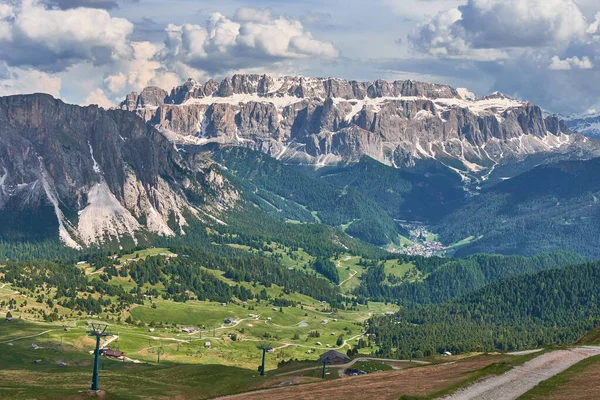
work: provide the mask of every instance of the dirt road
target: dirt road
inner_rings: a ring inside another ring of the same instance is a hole
[[[600,346],[584,346],[566,350],[555,351],[543,354],[501,375],[486,379],[444,398],[448,400],[469,400],[473,399],[484,400],[511,400],[516,399],[530,390],[539,383],[550,378],[567,369],[573,365],[589,357],[600,354]]]
[[[47,333],[52,332],[52,330],[48,330],[35,334],[19,337],[4,341],[1,341],[0,344],[9,343],[19,340],[24,339],[36,337],[43,335]]]

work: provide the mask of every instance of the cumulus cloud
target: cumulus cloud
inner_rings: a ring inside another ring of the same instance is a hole
[[[123,60],[118,61],[113,68],[118,73],[107,76],[104,81],[109,91],[113,93],[120,93],[126,86],[128,89],[139,90],[148,85],[157,75],[162,68],[162,63],[152,60],[153,57],[162,47],[149,42],[132,42],[133,54],[131,59]]]
[[[133,31],[133,25],[125,19],[111,17],[107,10],[86,8],[63,9],[48,9],[36,0],[25,0],[4,5],[0,10],[0,58],[10,66],[33,67],[40,70],[53,72],[65,70],[76,62],[90,62],[96,65],[108,63],[116,59],[129,57],[132,51],[127,38]]]
[[[212,13],[205,24],[168,25],[163,32],[164,42],[160,43],[134,39],[134,25],[126,19],[111,16],[110,9],[117,8],[120,1],[133,2],[137,0],[5,0],[0,6],[0,62],[12,70],[10,76],[0,76],[3,93],[20,91],[28,86],[16,84],[18,79],[30,78],[51,93],[58,94],[62,81],[65,93],[74,94],[79,100],[104,106],[116,102],[127,92],[141,90],[148,85],[156,85],[168,90],[189,77],[201,79],[238,72],[259,71],[272,72],[289,67],[289,63],[304,60],[332,59],[340,54],[333,44],[313,37],[300,21],[289,17],[274,16],[269,9],[240,8],[230,17],[217,12]],[[154,20],[144,19],[144,23],[158,26]]]
[[[308,58],[334,58],[340,53],[333,44],[315,39],[304,27],[300,21],[283,17],[274,17],[269,10],[260,10],[248,8],[241,8],[230,18],[218,13],[213,13],[204,26],[191,24],[179,25],[169,25],[166,30],[165,48],[160,52],[157,58],[168,64],[184,64],[192,68],[210,73],[222,73],[235,69],[257,67],[284,60]]]
[[[421,25],[409,36],[409,40],[417,49],[436,55],[458,56],[487,53],[490,59],[506,56],[507,49],[564,45],[574,40],[583,39],[590,28],[580,9],[572,0],[469,0],[467,4],[440,13],[429,22]]]
[[[112,107],[112,103],[106,96],[103,90],[99,88],[97,88],[88,95],[84,101],[82,105],[97,105],[106,109]]]
[[[587,33],[592,34],[590,35],[600,34],[600,12],[599,12],[597,13],[596,13],[594,22],[591,24],[590,25],[587,30]]]
[[[581,58],[576,56],[562,60],[559,56],[555,56],[551,58],[551,63],[548,68],[551,70],[560,70],[591,69],[595,66],[592,61],[589,57],[585,56]]]
[[[188,77],[191,75],[181,75],[175,72],[169,70],[160,62],[153,58],[162,48],[162,46],[148,42],[132,42],[131,45],[134,50],[132,59],[119,61],[113,68],[116,73],[105,76],[104,83],[109,93],[113,95],[122,95],[126,92],[134,90],[139,91],[148,86],[153,85],[169,90],[181,83],[183,77]],[[177,70],[183,74],[190,71],[184,70]],[[191,76],[198,76],[195,73]]]

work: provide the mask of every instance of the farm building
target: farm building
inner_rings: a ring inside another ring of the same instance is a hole
[[[320,363],[333,364],[342,364],[351,360],[350,359],[347,355],[334,350],[330,350],[320,356],[319,361]]]
[[[162,253],[158,254],[166,258],[177,258],[178,256],[178,254]]]
[[[124,353],[118,350],[109,350],[111,349],[104,351],[104,355],[107,357],[112,358],[123,359],[124,357]]]

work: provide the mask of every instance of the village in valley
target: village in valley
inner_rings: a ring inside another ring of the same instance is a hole
[[[437,240],[437,235],[431,232],[426,225],[419,222],[397,221],[401,227],[405,229],[410,234],[408,240],[404,238],[403,239],[400,246],[389,246],[386,250],[392,253],[409,255],[414,256],[423,256],[427,257],[438,256],[445,256],[449,248],[445,246]]]

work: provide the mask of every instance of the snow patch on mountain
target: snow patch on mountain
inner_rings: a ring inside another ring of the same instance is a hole
[[[297,97],[287,95],[277,96],[275,95],[261,96],[257,94],[234,94],[234,95],[227,97],[212,96],[199,98],[190,98],[180,105],[185,106],[195,104],[202,105],[225,104],[236,105],[242,103],[256,102],[257,103],[269,103],[274,105],[278,108],[283,108],[303,101],[304,99]]]
[[[101,169],[99,165],[94,157],[93,149],[89,141],[88,140],[88,144],[92,161],[93,163],[93,169],[95,173],[99,174],[101,173]]]

